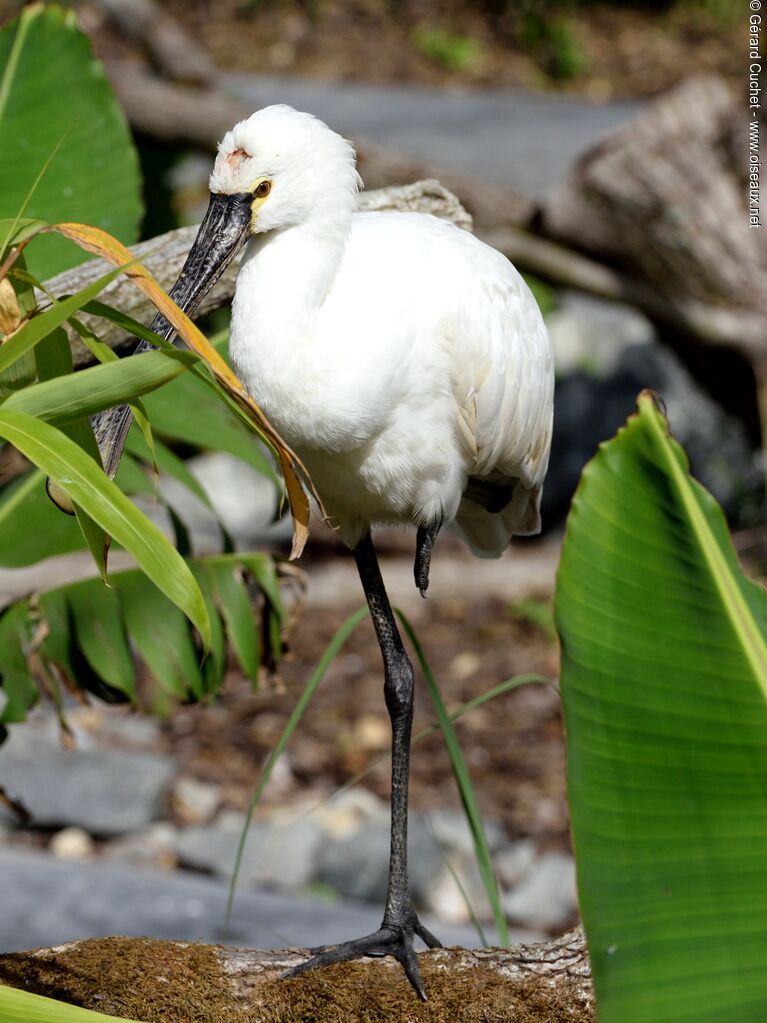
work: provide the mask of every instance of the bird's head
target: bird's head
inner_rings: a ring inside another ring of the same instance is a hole
[[[209,206],[190,253],[171,294],[181,308],[190,315],[246,242],[254,234],[292,227],[314,221],[320,229],[346,228],[360,183],[353,146],[317,118],[284,105],[265,107],[232,128],[221,141],[211,177]]]

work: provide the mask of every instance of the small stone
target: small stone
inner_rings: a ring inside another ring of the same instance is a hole
[[[294,775],[290,758],[287,753],[282,753],[274,763],[270,776],[262,792],[262,798],[275,800],[291,791],[294,785]]]
[[[353,742],[357,748],[369,751],[387,751],[391,743],[391,726],[388,720],[379,715],[364,713],[355,722],[353,732]]]
[[[244,885],[272,887],[294,890],[301,888],[314,878],[317,853],[322,840],[322,833],[319,825],[307,816],[286,823],[260,822],[249,826],[241,867],[240,877]],[[221,815],[213,825],[186,828],[178,832],[175,845],[180,863],[184,866],[229,877],[233,868],[244,821],[243,815],[228,813]]]
[[[49,850],[56,858],[64,860],[79,860],[89,858],[94,852],[94,842],[90,835],[79,827],[71,826],[63,829],[54,834],[49,844]]]
[[[165,871],[175,869],[179,863],[175,848],[178,832],[174,826],[166,822],[158,822],[134,834],[120,837],[106,843],[102,849],[100,858],[125,865],[142,869],[153,869]]]
[[[474,675],[479,669],[481,665],[481,660],[479,656],[473,652],[469,651],[463,651],[455,656],[451,662],[449,669],[450,674],[458,681],[462,681]]]
[[[352,834],[372,820],[384,821],[388,827],[389,813],[387,806],[370,791],[360,787],[356,787],[344,791],[316,809],[312,814],[313,819],[319,824],[325,834],[334,840],[340,840]]]
[[[417,827],[422,824],[434,837],[439,846],[448,851],[456,851],[467,857],[474,858],[474,843],[471,829],[464,813],[460,810],[444,809],[437,809],[424,814],[413,814]],[[501,823],[495,820],[484,820],[483,824],[486,838],[490,852],[494,853],[504,847],[507,840],[505,829]]]
[[[171,797],[173,810],[185,824],[202,824],[211,820],[221,805],[222,795],[220,787],[194,778],[181,776],[174,784]]]
[[[510,920],[536,927],[553,929],[565,925],[577,910],[577,901],[575,865],[571,856],[556,851],[544,854],[526,875],[520,884],[504,897],[503,903],[506,914]]]

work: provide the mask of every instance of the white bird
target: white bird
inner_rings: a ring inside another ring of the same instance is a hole
[[[306,466],[342,539],[354,552],[384,659],[385,695],[393,729],[392,820],[389,886],[382,926],[372,935],[321,950],[292,973],[365,954],[396,955],[417,993],[426,998],[412,942],[416,933],[431,946],[439,942],[421,925],[411,903],[407,875],[407,795],[414,675],[387,599],[370,536],[373,524],[397,523],[417,526],[415,577],[422,594],[427,589],[431,546],[441,525],[452,522],[477,556],[498,557],[514,536],[538,532],[540,496],[550,450],[553,396],[553,355],[540,311],[524,280],[505,257],[462,229],[432,216],[415,213],[356,211],[359,182],[353,147],[316,118],[286,106],[270,106],[236,125],[222,140],[210,179],[210,206],[172,296],[190,314],[242,245],[247,244],[237,279],[230,334],[230,357],[245,387]]]

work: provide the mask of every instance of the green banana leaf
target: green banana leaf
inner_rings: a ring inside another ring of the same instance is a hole
[[[278,587],[265,587],[259,582],[276,572],[271,557],[265,554],[225,554],[189,560],[189,569],[197,578],[211,618],[213,640],[211,654],[201,663],[201,646],[188,620],[180,610],[136,569],[111,573],[109,589],[97,578],[58,587],[12,604],[0,616],[0,643],[2,647],[2,690],[6,698],[0,722],[20,722],[40,697],[40,674],[50,691],[62,680],[90,691],[107,700],[140,703],[152,711],[165,712],[178,701],[213,696],[220,688],[227,669],[227,644],[243,670],[257,688],[260,669],[273,669],[281,657],[285,613]],[[138,687],[136,659],[147,669],[150,684]]]
[[[109,1016],[97,1012],[17,989],[0,984],[0,1020],[4,1023],[111,1023],[137,1023],[123,1017]]]
[[[47,222],[78,221],[102,227],[127,244],[135,241],[142,210],[138,162],[126,121],[86,37],[79,31],[74,12],[53,4],[34,4],[23,9],[17,19],[0,30],[0,218],[38,218]],[[42,280],[81,262],[88,255],[61,237],[45,236],[28,249],[29,271]],[[49,164],[23,209],[37,176],[53,153]]]
[[[720,506],[689,474],[685,453],[669,436],[666,422],[647,392],[640,397],[638,412],[586,467],[570,513],[557,582],[556,615],[562,651],[561,683],[567,734],[568,780],[581,909],[590,949],[600,1023],[752,1023],[767,1019],[767,595],[741,571]]]

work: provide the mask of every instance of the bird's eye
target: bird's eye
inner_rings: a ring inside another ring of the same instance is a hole
[[[254,190],[254,194],[256,197],[263,198],[269,194],[271,190],[271,181],[265,180],[259,183]]]

